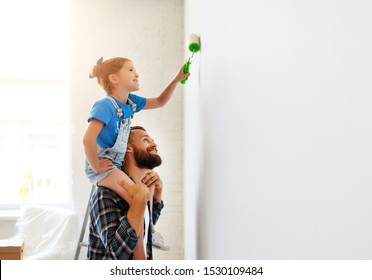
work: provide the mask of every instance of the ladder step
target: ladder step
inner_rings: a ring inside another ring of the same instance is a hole
[[[88,247],[88,243],[87,241],[83,241],[85,233],[85,232],[89,218],[89,202],[92,196],[95,189],[95,185],[92,185],[92,186],[86,209],[86,210],[83,223],[82,226],[81,232],[80,233],[79,242],[78,242],[75,254],[75,258],[73,259],[77,260],[79,259],[80,251],[81,247]]]
[[[83,247],[88,247],[88,242],[80,242],[80,246]]]

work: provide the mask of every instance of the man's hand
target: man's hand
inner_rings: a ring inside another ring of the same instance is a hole
[[[148,170],[145,175],[142,179],[141,181],[152,191],[154,188],[154,199],[156,199],[160,204],[162,200],[162,193],[163,185],[162,181],[160,177],[155,171],[151,170]]]

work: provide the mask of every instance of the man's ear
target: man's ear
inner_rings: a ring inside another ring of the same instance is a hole
[[[129,151],[130,153],[133,152],[133,148],[131,144],[128,143],[127,146],[126,150],[127,154]]]

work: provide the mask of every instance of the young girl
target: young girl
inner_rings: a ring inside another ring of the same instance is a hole
[[[121,169],[124,159],[133,114],[145,109],[153,109],[161,107],[167,103],[180,81],[189,77],[190,73],[184,74],[182,67],[164,90],[155,98],[144,98],[130,93],[139,90],[139,76],[134,66],[132,61],[126,58],[117,57],[104,61],[102,57],[93,68],[90,74],[90,78],[96,77],[99,85],[107,92],[105,97],[95,102],[90,112],[89,123],[83,138],[84,151],[86,155],[85,172],[90,182],[97,185],[106,187],[114,191],[130,204],[131,198],[125,189],[118,184],[122,181],[133,184],[130,178]],[[143,233],[138,233],[140,239],[133,253],[135,259],[146,259],[146,255],[143,249]]]

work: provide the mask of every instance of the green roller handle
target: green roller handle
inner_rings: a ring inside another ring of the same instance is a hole
[[[191,61],[190,60],[186,61],[186,62],[183,69],[184,74],[189,73],[189,66],[191,65]],[[186,79],[184,79],[179,83],[184,84],[186,83]]]

